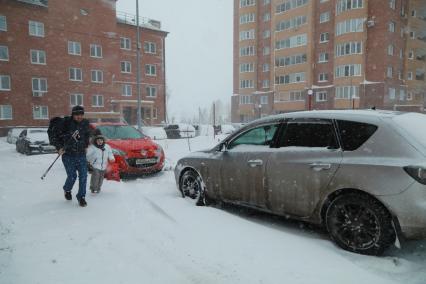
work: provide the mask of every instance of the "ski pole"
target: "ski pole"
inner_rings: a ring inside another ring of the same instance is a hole
[[[41,178],[43,181],[44,179],[45,178],[47,174],[56,162],[61,155],[59,153],[58,155],[51,165],[50,165],[43,175],[42,174]]]

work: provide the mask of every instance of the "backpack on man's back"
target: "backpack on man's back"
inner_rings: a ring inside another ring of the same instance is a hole
[[[64,118],[60,117],[55,117],[51,119],[50,118],[48,130],[47,131],[49,140],[49,144],[54,146],[57,148],[61,145],[62,139],[61,134],[62,136],[64,124]]]

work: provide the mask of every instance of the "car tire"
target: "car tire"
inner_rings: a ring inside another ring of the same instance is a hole
[[[205,192],[205,186],[200,175],[193,170],[186,170],[180,179],[179,188],[183,198],[190,198],[196,206],[205,206],[211,204],[210,200],[206,197]]]
[[[25,146],[24,150],[24,154],[28,156],[32,154],[32,151],[30,147],[28,146],[30,145],[25,145],[24,148]]]
[[[351,252],[368,255],[380,255],[391,245],[395,242],[396,236],[391,215],[387,209],[378,201],[373,198],[363,194],[350,193],[339,196],[332,201],[326,212],[326,226],[332,240],[340,247]]]

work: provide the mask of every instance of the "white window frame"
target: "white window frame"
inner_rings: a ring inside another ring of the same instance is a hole
[[[239,103],[240,105],[253,104],[253,99],[252,95],[240,95],[239,98]]]
[[[69,67],[69,80],[72,81],[80,82],[83,81],[83,76],[82,69],[77,67]],[[79,75],[81,76],[76,76]],[[78,78],[79,77],[81,78]]]
[[[13,120],[13,109],[11,105],[0,105],[0,120]],[[5,113],[6,112],[5,110],[6,108],[10,109],[7,111],[10,112],[10,116],[6,116]]]
[[[396,98],[396,89],[394,88],[389,88],[388,91],[388,95],[390,100],[395,100]]]
[[[98,44],[90,44],[90,57],[95,58],[101,58],[103,57],[103,53],[102,46]]]
[[[84,95],[80,93],[73,93],[71,94],[70,95],[70,106],[73,107],[78,105],[83,106],[84,106]]]
[[[328,79],[328,73],[322,72],[324,73],[319,73],[318,76],[318,82],[326,82],[330,81]]]
[[[389,0],[389,6],[390,8],[395,10],[396,8],[396,0]]]
[[[266,79],[262,81],[262,88],[266,89],[269,88],[270,88],[270,80]]]
[[[1,26],[0,27],[0,31],[6,31],[8,30],[7,21],[7,17],[3,15],[0,15],[0,22],[4,23],[4,27],[3,25]]]
[[[388,66],[387,69],[387,73],[386,71],[387,78],[393,78],[393,68],[392,66]]]
[[[329,42],[330,36],[329,32],[323,32],[325,33],[321,33],[320,36],[320,43],[325,43]]]
[[[30,49],[30,60],[31,64],[42,65],[46,65],[47,63],[47,59],[46,52],[43,50],[38,50]],[[33,53],[37,54],[36,55],[36,61],[33,61]],[[44,62],[40,59],[44,58]],[[43,55],[43,56],[40,55],[44,54]]]
[[[331,15],[330,11],[325,11],[327,12],[324,12],[320,14],[320,18],[319,22],[321,23],[325,23],[330,21]]]
[[[396,30],[396,23],[392,21],[391,20],[388,24],[388,31],[394,33]]]
[[[324,102],[328,100],[328,95],[327,91],[318,91],[320,92],[316,92],[316,101],[319,102]]]
[[[144,52],[148,54],[156,54],[157,52],[157,47],[155,42],[146,41],[145,43],[144,41]]]
[[[393,56],[394,54],[394,50],[395,48],[393,44],[389,44],[391,45],[388,45],[387,53],[389,56]]]
[[[33,119],[36,120],[47,120],[49,119],[49,115],[48,106],[44,106],[34,105],[32,108],[33,115]],[[39,108],[39,113],[35,112],[37,111],[37,108]],[[45,110],[45,114],[43,116],[43,110]],[[40,115],[37,115],[38,114]]]
[[[11,79],[10,75],[6,75],[0,74],[0,91],[11,91]],[[3,82],[4,78],[7,78],[8,86],[8,87],[7,89],[4,85],[3,87]]]
[[[31,83],[32,81],[32,92],[34,97],[38,97],[42,96],[46,93],[48,92],[48,87],[47,78],[45,78],[33,77]],[[38,89],[35,88],[35,82],[37,82]],[[43,86],[42,82],[44,82],[44,84],[45,88],[43,90],[42,86]]]
[[[91,82],[96,83],[103,83],[103,71],[101,70],[91,70]]]
[[[120,49],[127,50],[131,50],[131,39],[126,37],[120,37]]]
[[[29,35],[31,36],[40,37],[44,37],[45,35],[44,27],[44,23],[36,21],[29,20],[28,24],[29,26]]]
[[[411,71],[407,72],[407,80],[411,80],[409,81],[413,80],[413,73],[414,72]]]
[[[131,62],[129,61],[121,61],[120,63],[120,67],[121,73],[130,74],[131,72]]]
[[[267,105],[269,104],[269,100],[268,96],[260,96],[260,104],[263,105]]]
[[[2,49],[6,52],[4,53],[6,56],[6,58],[0,58],[0,61],[9,61],[10,57],[9,56],[9,51],[8,46],[2,45],[0,45],[0,49]]]
[[[132,95],[132,85],[130,84],[123,84],[122,87],[122,96],[129,97],[133,96]]]
[[[68,41],[68,54],[70,55],[81,56],[82,52],[81,51],[81,43],[79,42],[72,41]]]
[[[329,60],[329,54],[326,52],[323,52],[319,53],[318,59],[318,63],[327,63]]]
[[[153,64],[145,64],[145,75],[148,76],[157,76],[157,66]]]
[[[104,96],[102,95],[97,94],[92,96],[92,107],[96,107],[101,108],[99,107],[104,107]],[[101,105],[99,102],[100,100],[102,103]]]
[[[157,91],[158,91],[156,86],[146,86],[146,94],[147,98],[156,98],[157,96]]]

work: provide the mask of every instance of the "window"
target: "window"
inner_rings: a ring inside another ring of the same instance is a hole
[[[388,92],[389,94],[389,99],[394,100],[396,97],[396,92],[395,88],[389,88]]]
[[[255,6],[256,4],[256,0],[240,0],[240,8],[241,8],[249,6]]]
[[[132,85],[127,84],[123,84],[125,85],[122,85],[122,96],[132,96]]]
[[[308,2],[308,0],[288,0],[276,6],[276,13],[283,13],[288,11],[292,9],[295,9],[302,6],[306,5]]]
[[[387,76],[388,78],[392,78],[393,76],[393,67],[387,67]]]
[[[328,0],[320,0],[320,3],[324,3],[330,1]]]
[[[349,99],[358,98],[359,96],[359,87],[357,86],[340,86],[335,88],[335,99]]]
[[[300,64],[306,63],[307,59],[307,55],[305,54],[297,54],[292,56],[282,57],[276,58],[275,63],[276,67],[282,67]]]
[[[358,19],[351,19],[337,23],[336,28],[336,36],[339,36],[347,33],[358,32],[363,32],[364,30],[364,19],[360,18]]]
[[[270,4],[270,0],[263,0],[263,5],[267,5]]]
[[[350,65],[341,65],[336,67],[335,74],[335,78],[345,77],[356,76],[361,76],[361,64],[352,64]]]
[[[103,72],[100,70],[91,70],[91,81],[95,83],[102,83],[103,81]]]
[[[337,57],[350,55],[355,54],[361,54],[362,52],[362,42],[347,42],[339,44],[336,45],[335,56]]]
[[[263,17],[263,21],[266,22],[270,21],[271,17],[270,13],[268,12],[266,13],[265,13]]]
[[[354,151],[360,147],[375,133],[378,128],[377,126],[370,124],[342,120],[338,120],[337,122],[342,143],[342,147],[344,151]]]
[[[239,145],[248,145],[269,146],[272,142],[276,132],[279,126],[275,124],[273,125],[267,125],[248,130],[248,131],[242,134],[230,143],[229,150]]]
[[[405,90],[401,89],[400,92],[399,99],[402,101],[406,100],[405,99],[405,94],[406,94]]]
[[[254,88],[254,84],[253,80],[240,80],[240,87],[241,89],[245,89]]]
[[[322,102],[327,101],[327,92],[325,91],[319,91],[321,92],[317,92],[316,95],[316,101],[318,102]]]
[[[254,72],[254,63],[244,63],[240,64],[240,73],[243,73]]]
[[[33,64],[46,64],[46,56],[45,51],[41,50],[30,50],[31,62]]]
[[[399,80],[403,80],[403,75],[401,70],[399,71],[398,72],[398,78]]]
[[[156,54],[156,43],[152,42],[145,42],[144,45],[144,51],[145,53]]]
[[[329,33],[327,32],[325,33],[321,33],[320,38],[320,43],[324,43],[329,41]]]
[[[263,72],[268,72],[270,69],[269,65],[270,64],[266,63],[264,64],[263,65]]]
[[[425,73],[424,69],[417,69],[416,72],[416,80],[421,80],[422,82],[425,78]]]
[[[269,55],[270,53],[270,47],[264,47],[263,50],[263,55]]]
[[[270,37],[271,35],[271,34],[270,30],[265,30],[263,33],[263,38],[265,39]]]
[[[32,88],[33,96],[37,97],[42,96],[43,96],[43,94],[47,92],[47,79],[45,78],[32,78]]]
[[[156,65],[146,64],[145,67],[145,74],[149,76],[156,76]]]
[[[156,97],[157,95],[157,88],[154,86],[147,86],[146,89],[147,97]]]
[[[6,16],[0,15],[0,31],[7,31],[7,23]]]
[[[318,62],[321,63],[323,63],[328,62],[329,56],[329,54],[327,53],[321,53],[319,54],[319,58]]]
[[[328,80],[328,73],[320,73],[318,77],[318,82],[327,82]]]
[[[392,44],[388,46],[388,50],[387,51],[388,55],[393,56],[394,54],[394,47]]]
[[[70,103],[71,107],[79,105],[79,106],[83,106],[84,105],[83,102],[83,94],[71,94],[70,97]]]
[[[245,47],[241,47],[240,50],[240,57],[249,56],[254,56],[256,54],[255,51],[255,47],[253,46],[249,46]]]
[[[8,75],[0,75],[0,91],[10,91],[11,89],[11,83],[10,76]]]
[[[0,44],[0,61],[8,61],[9,59],[9,54],[8,47],[6,46],[1,46]]]
[[[363,0],[339,0],[337,1],[336,10],[336,14],[338,15],[342,13],[343,12],[348,11],[354,9],[359,9],[363,8]]]
[[[413,71],[412,73],[411,71],[407,73],[407,80],[413,80]]]
[[[301,15],[303,16],[298,16],[294,18],[287,20],[281,21],[276,24],[276,32],[283,31],[291,29],[294,29],[306,24],[307,22],[307,16],[305,15]]]
[[[127,50],[131,50],[131,42],[130,38],[120,37],[120,48],[123,49]]]
[[[263,80],[262,83],[262,88],[269,88],[270,86],[270,81],[268,80]]]
[[[396,9],[396,0],[389,0],[389,7],[393,9]]]
[[[250,104],[254,103],[252,101],[252,96],[250,95],[242,95],[238,98],[240,98],[239,104]]]
[[[389,24],[388,28],[389,32],[395,32],[396,28],[396,26],[395,22],[389,22]]]
[[[411,15],[412,17],[416,17],[416,10],[412,10]]]
[[[414,51],[412,50],[410,50],[408,54],[408,59],[414,59]]]
[[[49,118],[48,113],[48,107],[46,106],[33,106],[33,119],[47,119]]]
[[[269,104],[268,103],[268,96],[261,96],[260,99],[260,104],[265,105]]]
[[[328,22],[330,19],[330,12],[323,12],[325,13],[321,13],[320,16],[320,23]]]
[[[246,30],[240,31],[240,41],[248,40],[253,39],[255,39],[255,30],[253,29],[249,30]]]
[[[73,55],[81,55],[81,44],[80,42],[68,41],[68,54]]]
[[[291,91],[289,92],[276,93],[274,99],[275,102],[289,102],[300,101],[304,101],[303,91]]]
[[[72,81],[82,81],[82,69],[80,68],[70,67],[69,70],[69,80]]]
[[[300,72],[302,73],[292,73],[287,75],[277,76],[276,75],[275,82],[276,84],[283,85],[295,83],[305,82],[305,72]]]
[[[408,92],[407,95],[407,100],[409,101],[413,100],[413,94],[410,92]]]
[[[33,21],[29,21],[29,35],[39,37],[44,37],[44,24],[40,22]]]
[[[284,135],[280,142],[280,147],[293,147],[326,148],[330,148],[337,149],[338,145],[333,124],[327,120],[328,121],[308,122],[292,122],[287,124],[285,128]]]
[[[102,58],[102,46],[100,45],[94,44],[90,44],[90,56],[93,57],[98,58]]]
[[[104,96],[102,95],[93,95],[92,98],[92,106],[95,107],[103,107],[104,105]]]
[[[13,119],[12,114],[12,106],[10,105],[0,105],[0,120],[11,120]]]
[[[255,15],[257,14],[253,13],[247,13],[249,14],[244,14],[240,16],[240,24],[243,24],[255,22],[255,17],[256,19]]]
[[[307,35],[305,34],[300,34],[302,35],[298,35],[287,38],[282,40],[276,41],[276,47],[275,47],[277,50],[282,49],[292,48],[301,46],[305,46],[307,43]]]
[[[127,61],[121,61],[121,73],[131,73],[131,62]]]
[[[410,31],[410,37],[411,39],[415,39],[416,38],[415,33],[414,31]]]

